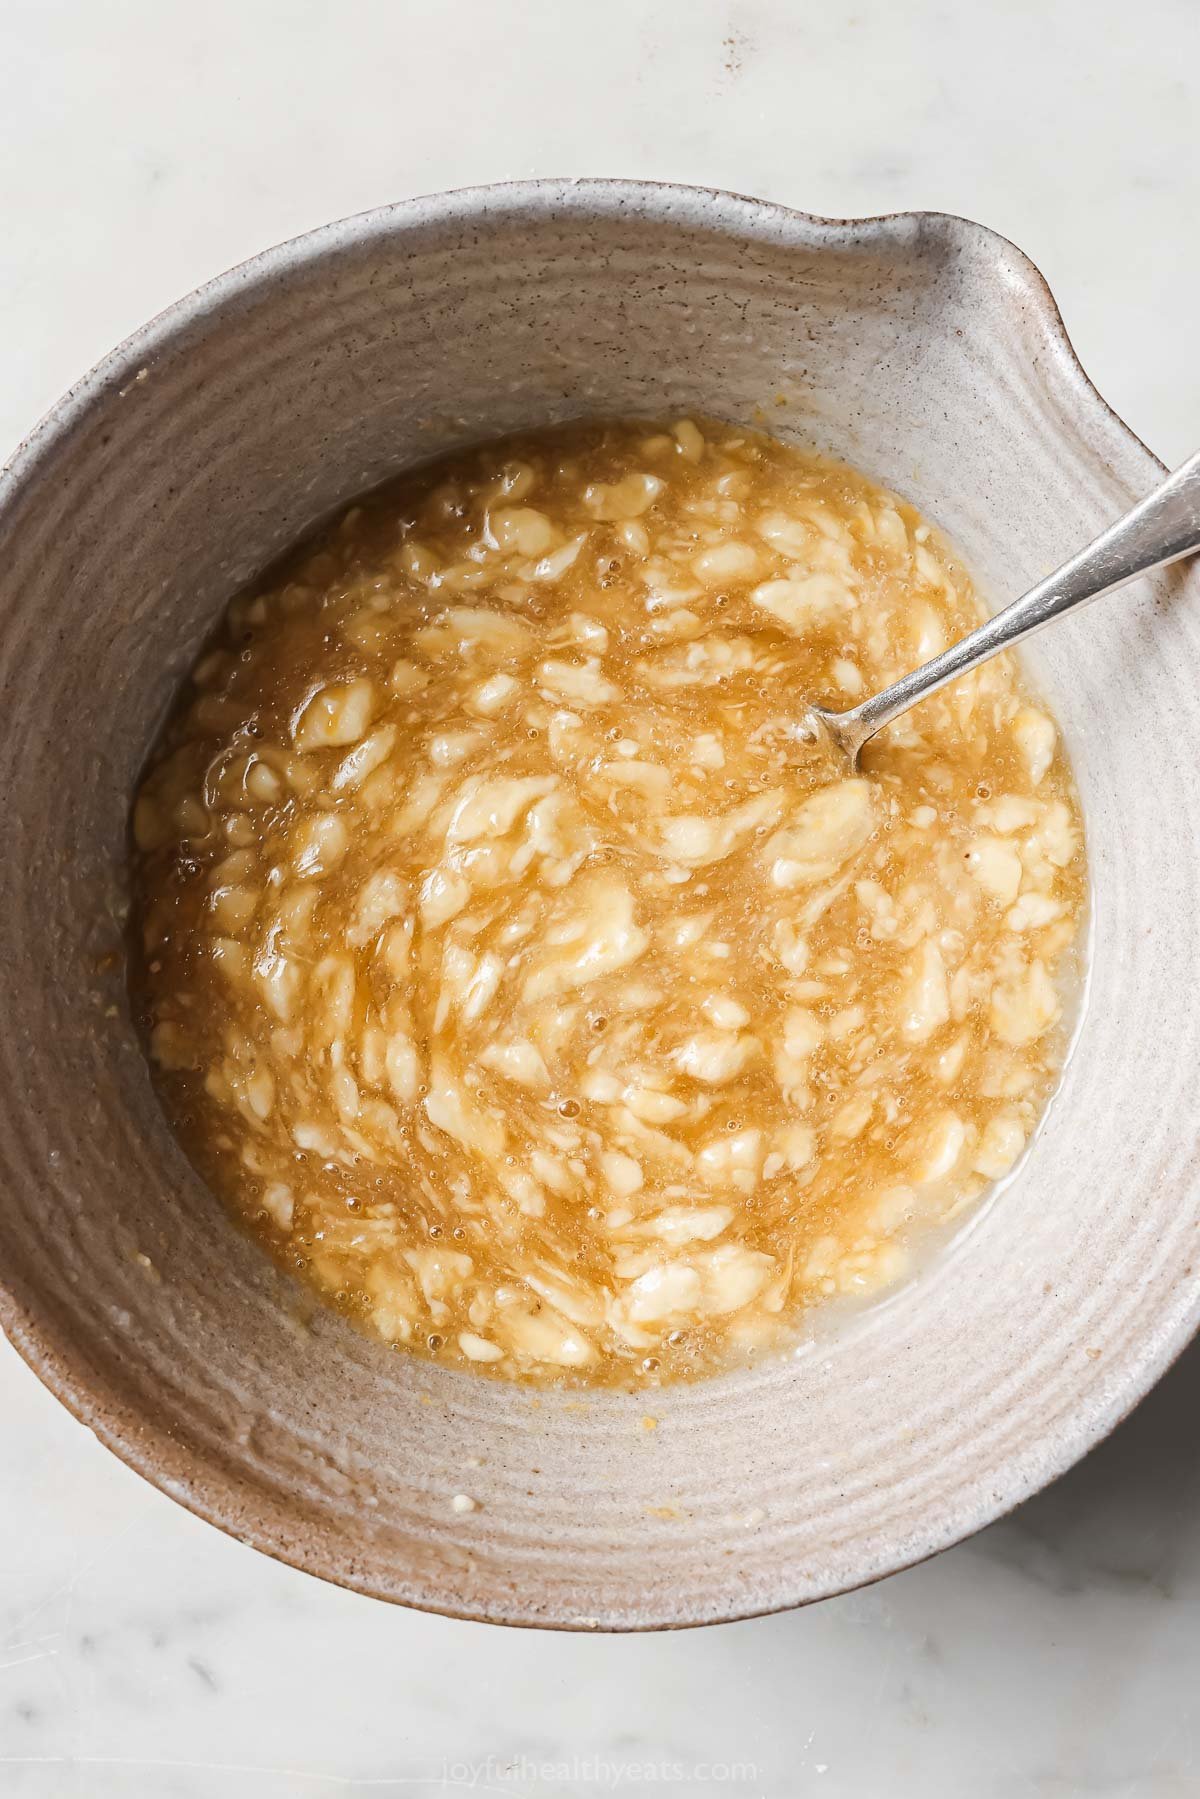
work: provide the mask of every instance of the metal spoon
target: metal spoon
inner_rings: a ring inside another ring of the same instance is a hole
[[[1085,606],[1139,576],[1200,550],[1200,456],[1198,452],[1085,548],[1024,595],[936,657],[852,709],[838,712],[810,706],[800,728],[804,735],[830,745],[852,775],[864,744],[893,719],[998,653],[1011,648],[1059,618]]]

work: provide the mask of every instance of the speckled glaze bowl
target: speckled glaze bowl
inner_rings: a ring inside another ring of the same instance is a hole
[[[64,398],[17,456],[0,488],[0,806],[0,1321],[46,1385],[114,1451],[171,1496],[240,1538],[314,1573],[390,1600],[505,1623],[620,1629],[698,1624],[808,1602],[884,1575],[970,1534],[1067,1468],[1139,1399],[1196,1329],[1200,1304],[1197,1132],[1200,787],[1189,748],[1200,736],[1200,571],[1146,581],[1039,639],[1033,669],[1063,725],[1083,797],[1095,894],[1089,1005],[1061,1094],[1018,1177],[914,1283],[788,1360],[655,1396],[656,1430],[643,1429],[644,1397],[530,1394],[406,1359],[319,1310],[231,1225],[176,1149],[153,1099],[115,958],[130,791],[177,682],[230,594],[317,518],[406,463],[514,427],[594,413],[707,414],[750,420],[859,464],[942,523],[994,598],[1014,596],[1156,481],[1160,466],[1100,400],[1077,364],[1044,281],[1013,246],[981,227],[934,214],[837,223],[726,195],[656,185],[543,182],[422,199],[325,228],[222,276],[139,332]]]

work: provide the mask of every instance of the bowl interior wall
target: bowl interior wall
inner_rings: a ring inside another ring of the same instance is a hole
[[[935,217],[840,229],[720,196],[565,188],[558,199],[499,194],[411,207],[269,255],[155,327],[76,397],[16,471],[0,523],[0,775],[9,852],[0,863],[0,1272],[12,1334],[59,1392],[160,1485],[238,1533],[321,1573],[412,1603],[527,1622],[692,1623],[821,1596],[954,1540],[1070,1461],[1191,1314],[1198,1214],[1192,1152],[1178,1128],[1190,1042],[1180,990],[1200,962],[1194,857],[1200,798],[1180,766],[1174,732],[1195,728],[1197,703],[1181,670],[1197,653],[1198,576],[1149,583],[1040,639],[1035,672],[1067,732],[1081,788],[1096,897],[1092,1003],[1063,1091],[1019,1179],[916,1283],[795,1359],[654,1398],[657,1431],[641,1430],[644,1400],[542,1396],[429,1368],[357,1335],[274,1271],[194,1177],[160,1119],[108,954],[119,937],[128,797],[176,685],[231,594],[315,521],[404,465],[516,427],[586,415],[709,413],[758,425],[861,465],[942,524],[993,599],[1016,594],[1154,480],[1153,462],[1085,389],[1028,266],[990,235]],[[447,1502],[465,1489],[483,1504],[465,1520]]]

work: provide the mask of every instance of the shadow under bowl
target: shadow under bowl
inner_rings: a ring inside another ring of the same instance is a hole
[[[703,413],[749,421],[852,462],[902,493],[948,531],[987,593],[1011,598],[1154,483],[1160,467],[1100,400],[1075,361],[1044,283],[1020,252],[984,228],[935,214],[838,223],[719,193],[624,183],[542,182],[435,196],[327,227],[224,275],[147,326],[65,397],[18,455],[0,485],[0,788],[5,850],[0,877],[0,1323],[43,1380],[104,1442],[164,1491],[238,1537],[316,1574],[391,1600],[496,1622],[621,1629],[698,1624],[799,1604],[875,1579],[974,1532],[1070,1465],[1135,1403],[1197,1328],[1200,1213],[1193,1069],[1198,1055],[1200,785],[1179,749],[1200,735],[1200,572],[1148,581],[1038,640],[1034,670],[1063,727],[1085,807],[1094,908],[1090,1008],[1060,1094],[1017,1180],[910,1286],[800,1355],[654,1396],[652,1433],[639,1396],[532,1393],[405,1358],[310,1303],[230,1221],[184,1160],[158,1111],[111,953],[119,938],[129,797],[173,692],[230,595],[335,505],[413,462],[516,428],[586,415]],[[481,1506],[464,1518],[449,1503],[465,1489]]]

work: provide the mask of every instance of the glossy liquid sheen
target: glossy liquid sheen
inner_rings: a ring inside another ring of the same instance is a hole
[[[931,656],[980,620],[969,578],[914,510],[857,474],[745,430],[688,421],[589,424],[490,445],[409,475],[356,506],[263,588],[236,601],[163,737],[135,807],[137,929],[134,986],[164,1104],[195,1162],[233,1211],[326,1295],[385,1338],[446,1362],[526,1380],[643,1385],[712,1371],[793,1340],[805,1309],[833,1294],[869,1294],[905,1272],[913,1230],[951,1218],[1015,1163],[1059,1071],[1083,890],[1080,820],[1052,721],[1026,698],[1010,658],[996,660],[925,703],[867,747],[861,779],[841,779],[795,731],[806,700],[844,707]]]

